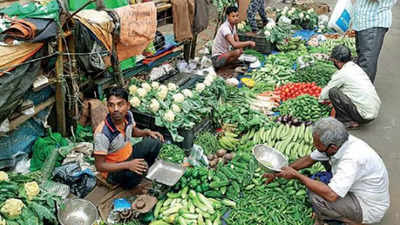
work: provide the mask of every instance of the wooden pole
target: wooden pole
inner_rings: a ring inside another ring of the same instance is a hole
[[[66,123],[65,110],[65,97],[64,80],[63,73],[64,75],[63,65],[64,67],[63,58],[63,33],[62,28],[59,28],[58,37],[58,52],[59,54],[57,58],[56,65],[56,74],[57,78],[56,85],[56,104],[57,122],[57,126],[58,132],[65,136],[67,135]]]

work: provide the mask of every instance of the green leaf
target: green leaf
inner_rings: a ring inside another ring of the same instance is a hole
[[[25,207],[22,212],[21,217],[24,222],[24,224],[35,225],[39,225],[39,219],[31,209],[27,207]]]
[[[41,220],[46,219],[53,222],[56,221],[56,217],[54,215],[48,208],[40,204],[35,202],[31,202],[29,205],[29,206],[36,214],[40,219]]]
[[[7,220],[6,223],[8,225],[20,225],[18,222],[10,220]]]

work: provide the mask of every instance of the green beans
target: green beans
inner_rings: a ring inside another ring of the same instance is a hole
[[[161,149],[159,154],[159,158],[163,160],[170,161],[176,163],[182,163],[185,156],[184,151],[184,150],[177,146],[173,144],[164,144]]]

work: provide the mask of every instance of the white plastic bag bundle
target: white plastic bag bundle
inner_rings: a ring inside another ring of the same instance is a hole
[[[344,33],[350,29],[352,18],[351,20],[352,10],[352,4],[351,0],[338,0],[330,18],[328,25],[328,27],[329,27],[336,30],[337,32]]]

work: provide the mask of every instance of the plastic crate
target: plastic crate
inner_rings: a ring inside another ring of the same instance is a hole
[[[185,139],[181,142],[174,142],[170,133],[166,127],[160,127],[155,125],[155,119],[152,115],[145,113],[139,111],[135,109],[131,109],[134,118],[137,126],[142,129],[149,129],[160,132],[166,140],[171,142],[175,144],[184,149],[189,149],[193,146],[195,135],[202,131],[207,130],[212,130],[212,123],[210,120],[206,119],[195,125],[192,129],[188,130],[178,130],[179,134]]]
[[[191,89],[195,88],[196,84],[204,81],[205,79],[205,77],[204,76],[196,75],[191,75],[191,78],[187,80],[187,81],[180,85],[180,89]]]
[[[240,42],[241,41],[253,41],[257,44],[256,45],[253,49],[263,54],[267,54],[271,53],[273,49],[273,45],[270,41],[266,40],[265,36],[262,34],[258,34],[255,36],[250,36],[244,33],[240,33],[238,34]]]

